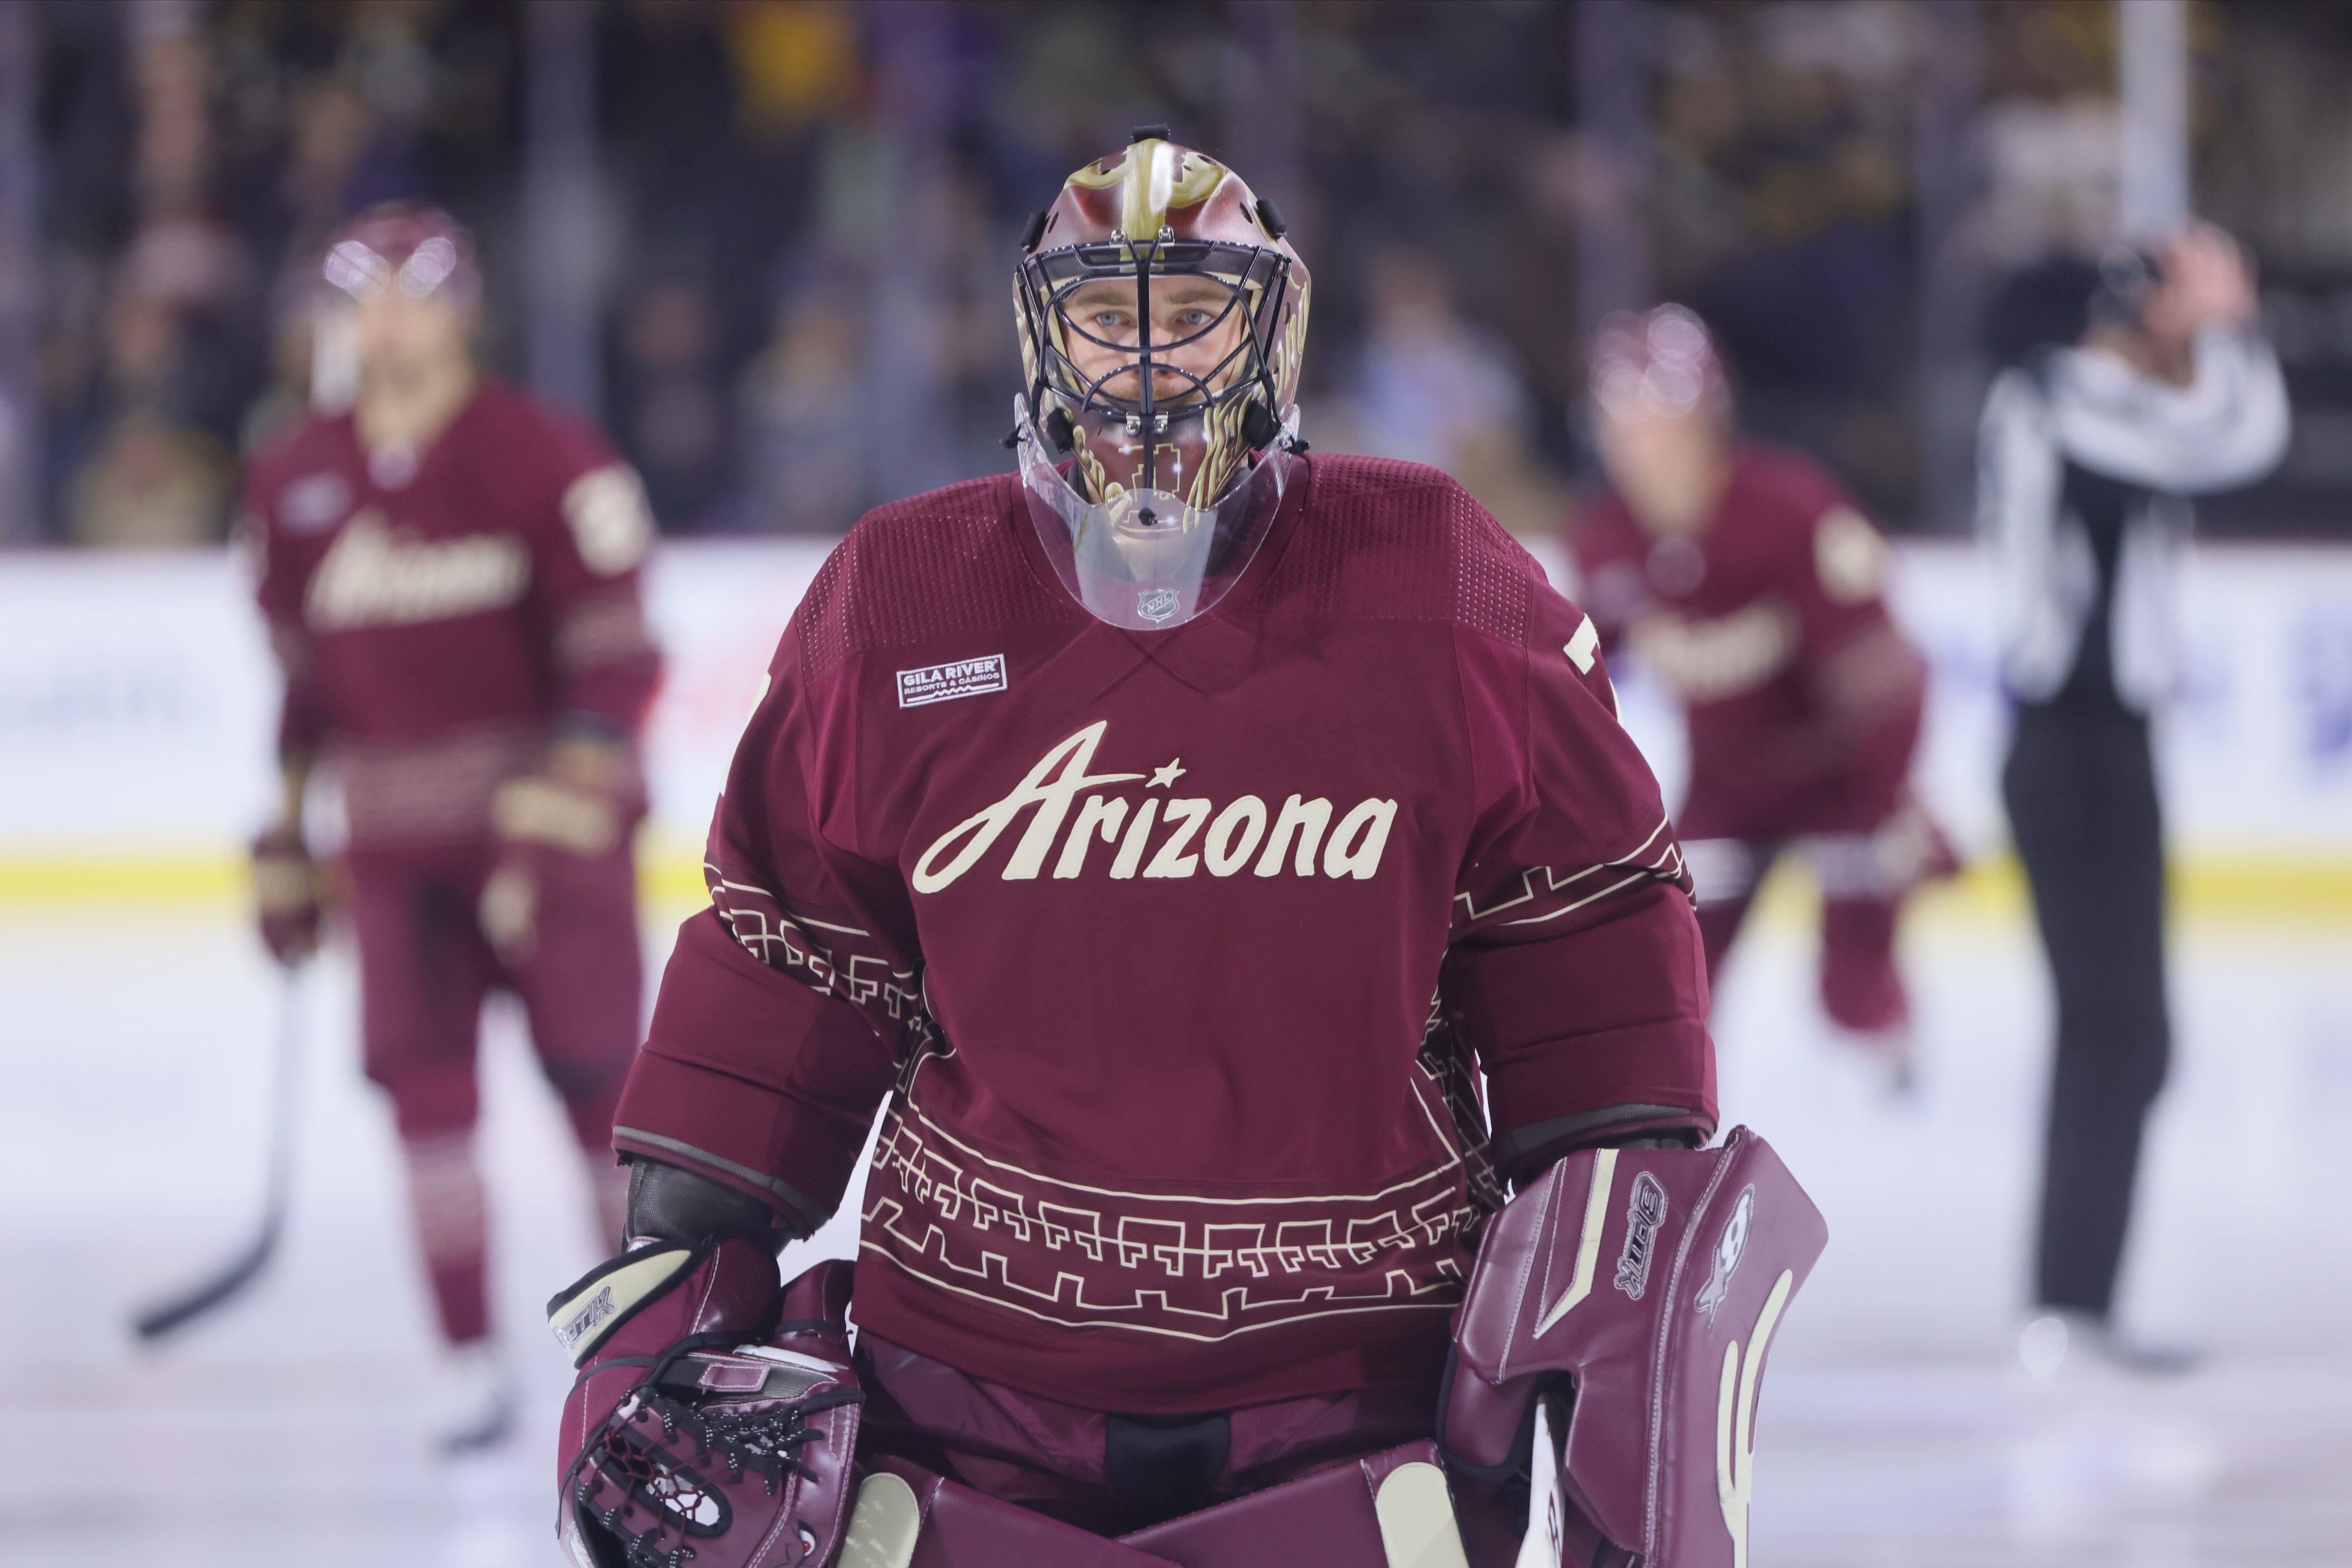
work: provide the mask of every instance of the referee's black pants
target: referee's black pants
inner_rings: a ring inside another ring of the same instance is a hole
[[[2109,705],[2021,706],[2002,780],[2005,803],[2031,889],[2055,989],[2057,1021],[2036,1262],[2039,1303],[2105,1316],[2110,1308],[2129,1217],[2146,1115],[2166,1076],[2169,1047],[2165,967],[2164,868],[2160,818],[2147,719]]]

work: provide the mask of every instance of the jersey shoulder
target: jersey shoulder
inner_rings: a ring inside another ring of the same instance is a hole
[[[1825,465],[1805,453],[1776,446],[1751,444],[1741,446],[1737,460],[1737,481],[1750,526],[1761,524],[1801,531],[1808,530],[1824,515],[1838,508],[1856,509],[1844,486]]]
[[[1624,499],[1612,488],[1604,487],[1578,498],[1568,519],[1567,538],[1570,549],[1581,569],[1588,571],[1603,563],[1639,558],[1647,549]]]
[[[326,416],[308,413],[250,455],[246,465],[245,503],[247,511],[267,516],[289,485],[318,476],[331,474],[348,479],[360,462],[348,415]]]
[[[1540,566],[1457,481],[1435,467],[1362,455],[1310,456],[1305,507],[1265,595],[1265,612],[1276,617],[1420,621],[1455,623],[1506,643],[1524,643],[1536,594],[1548,586]]]
[[[529,465],[564,480],[620,461],[602,433],[587,421],[545,402],[504,379],[485,375],[480,382],[469,413],[478,442],[506,464]]]
[[[793,617],[788,638],[797,638],[803,679],[814,682],[860,653],[926,641],[1079,619],[1084,612],[1041,582],[1024,552],[1018,528],[1024,526],[1018,476],[1004,474],[967,481],[877,507],[861,518],[819,569]]]

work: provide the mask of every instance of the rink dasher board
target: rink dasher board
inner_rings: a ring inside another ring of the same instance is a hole
[[[240,557],[222,549],[152,554],[37,553],[0,556],[0,901],[37,901],[90,892],[218,894],[235,884],[237,851],[272,807],[276,679]],[[2171,842],[2189,863],[2352,884],[2352,547],[2215,545],[2200,548],[2184,580],[2182,694],[2159,729]],[[713,802],[785,622],[830,548],[830,540],[684,540],[664,546],[648,571],[648,614],[668,661],[646,735],[652,810],[645,855],[658,886],[690,894]],[[2005,838],[1997,785],[2009,720],[1997,677],[1990,575],[1983,558],[1962,542],[1898,543],[1889,594],[1898,620],[1929,658],[1932,686],[1916,784],[1949,830],[1973,853],[1998,852]],[[1630,660],[1616,668],[1622,716],[1675,800],[1685,768],[1679,720],[1659,685]],[[1536,541],[1538,558],[1565,584],[1564,553],[1550,541]]]

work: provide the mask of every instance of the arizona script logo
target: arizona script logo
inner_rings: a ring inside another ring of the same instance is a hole
[[[1090,773],[1088,769],[1108,726],[1103,719],[1055,745],[1005,797],[961,821],[932,843],[917,862],[911,881],[919,894],[941,892],[977,865],[1024,811],[1034,811],[1000,874],[1004,881],[1039,878],[1058,841],[1051,877],[1073,880],[1085,874],[1094,844],[1117,844],[1107,871],[1110,878],[1190,878],[1202,869],[1214,877],[1229,877],[1250,866],[1257,877],[1315,876],[1318,863],[1325,877],[1370,880],[1379,867],[1399,804],[1394,800],[1365,799],[1333,821],[1333,801],[1291,794],[1277,810],[1253,793],[1218,808],[1211,799],[1146,796],[1139,803],[1104,788],[1147,779],[1142,772]],[[1172,785],[1185,770],[1172,761],[1149,776],[1147,789]],[[1076,821],[1062,833],[1076,804]],[[1167,830],[1153,846],[1155,828]]]
[[[411,624],[461,617],[506,607],[521,600],[530,580],[530,559],[522,540],[509,534],[488,533],[430,540],[392,525],[372,507],[352,516],[328,551],[305,590],[305,619],[313,629],[325,632],[365,626]]]

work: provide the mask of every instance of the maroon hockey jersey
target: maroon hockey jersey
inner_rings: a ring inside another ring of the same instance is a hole
[[[553,723],[567,714],[589,715],[616,734],[634,734],[655,686],[659,664],[642,614],[638,578],[653,533],[638,480],[597,436],[498,381],[488,380],[425,450],[362,450],[351,415],[310,419],[251,465],[240,530],[258,557],[258,596],[287,683],[280,743],[292,750],[327,750],[340,765],[353,844],[487,836],[489,797],[500,780],[537,764]]]
[[[889,1102],[866,1190],[856,1316],[871,1332],[988,1379],[1092,1409],[1180,1413],[1435,1376],[1478,1227],[1506,1176],[1532,1171],[1596,1122],[1711,1129],[1716,1114],[1703,966],[1679,853],[1646,766],[1619,724],[1591,627],[1465,492],[1433,469],[1356,457],[1306,459],[1258,559],[1214,612],[1169,632],[1129,632],[1092,619],[1056,583],[1011,476],[964,484],[869,514],[824,567],[787,631],[735,759],[709,842],[713,908],[685,925],[614,1129],[617,1145],[730,1181],[810,1228],[838,1204],[877,1105]]]
[[[1832,476],[1804,455],[1756,445],[1741,445],[1712,523],[1695,538],[1655,541],[1643,532],[1620,497],[1610,494],[1579,517],[1570,538],[1580,580],[1580,592],[1610,650],[1626,643],[1684,703],[1689,738],[1690,784],[1675,821],[1684,838],[1777,839],[1797,833],[1868,831],[1888,818],[1901,795],[1920,720],[1924,670],[1889,620],[1882,596],[1885,544]]]

